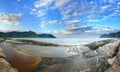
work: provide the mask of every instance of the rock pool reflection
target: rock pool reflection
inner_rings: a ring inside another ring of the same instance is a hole
[[[64,57],[74,55],[79,53],[72,51],[69,50],[72,48],[59,46],[58,47],[44,46],[30,45],[17,45],[18,50],[19,49],[22,49],[28,52],[33,54],[42,56],[43,57]]]

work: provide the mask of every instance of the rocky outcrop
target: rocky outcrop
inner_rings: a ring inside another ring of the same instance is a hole
[[[18,72],[18,70],[14,68],[6,61],[6,57],[3,52],[2,48],[0,48],[0,72]]]
[[[6,54],[6,59],[12,66],[20,71],[27,70],[31,70],[35,68],[41,61],[41,60],[40,56],[36,56],[29,54],[25,52],[19,51],[16,49],[12,47],[4,42],[0,44],[0,45],[3,49],[5,56]]]
[[[88,47],[92,50],[87,52],[83,55],[86,56],[87,54],[87,57],[90,56],[94,58],[97,58],[97,60],[95,64],[97,66],[92,66],[95,68],[93,72],[120,72],[120,55],[119,57],[120,53],[120,40],[103,40],[105,41],[94,42],[94,44],[92,43],[88,44]],[[94,53],[94,54],[91,53],[95,52]],[[92,67],[91,65],[90,67]]]
[[[120,72],[120,43],[119,43],[115,50],[115,53],[114,53],[112,58],[108,59],[108,62],[111,66],[104,72]]]
[[[89,44],[86,44],[86,46],[87,46],[92,50],[96,50],[96,49],[105,45],[109,43],[111,43],[115,41],[113,40],[109,39],[111,40],[104,40],[96,42],[93,42]]]

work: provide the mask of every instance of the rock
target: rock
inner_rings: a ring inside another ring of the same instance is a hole
[[[92,43],[85,45],[88,47],[92,50],[96,50],[96,49],[109,43],[115,41],[113,40],[109,39],[111,40],[104,40],[96,42],[92,42]]]
[[[111,67],[104,72],[120,72],[120,66],[116,65],[115,65]]]
[[[6,57],[3,53],[2,49],[0,47],[0,72],[18,72],[18,70],[14,68],[6,61]]]
[[[3,47],[4,54],[6,55],[6,59],[12,66],[20,71],[27,70],[31,70],[35,68],[41,61],[41,60],[40,56],[36,56],[29,54],[25,52],[19,51],[16,49],[10,46],[5,43],[1,43],[1,47]]]
[[[7,38],[0,38],[0,42],[4,42],[6,39]]]
[[[108,59],[108,63],[111,65],[113,65],[114,61],[115,61],[116,57],[115,57],[111,59]]]
[[[111,66],[104,72],[120,72],[120,43],[119,43],[116,50],[115,51],[114,55],[112,56],[115,56],[111,59],[108,59],[108,62]]]

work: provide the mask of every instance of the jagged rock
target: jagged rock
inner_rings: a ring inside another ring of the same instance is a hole
[[[108,43],[115,41],[113,40],[109,39],[111,40],[104,40],[96,42],[92,42],[92,43],[85,45],[88,46],[91,50],[95,50],[100,47],[103,46]]]
[[[104,72],[120,72],[120,66],[115,65],[111,67]]]
[[[115,51],[114,55],[112,56],[115,56],[111,59],[108,59],[108,62],[111,66],[104,72],[120,72],[120,43],[119,43],[116,50]]]

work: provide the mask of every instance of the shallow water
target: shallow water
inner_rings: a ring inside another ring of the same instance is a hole
[[[18,39],[23,39],[32,40],[44,42],[59,44],[64,45],[70,45],[69,47],[61,46],[53,47],[55,46],[44,46],[30,45],[18,45],[17,48],[22,49],[23,49],[28,52],[33,54],[42,56],[43,57],[64,57],[73,55],[82,53],[88,50],[89,50],[89,48],[84,46],[83,44],[85,44],[95,41],[106,40],[106,38],[82,38],[84,39],[78,38],[53,38],[55,39],[51,38],[20,38]]]
[[[65,47],[57,47],[43,46],[29,45],[17,45],[18,50],[19,49],[22,49],[30,53],[35,55],[39,55],[43,57],[64,57],[74,55],[79,53],[73,52],[68,52],[69,50],[69,48]]]

